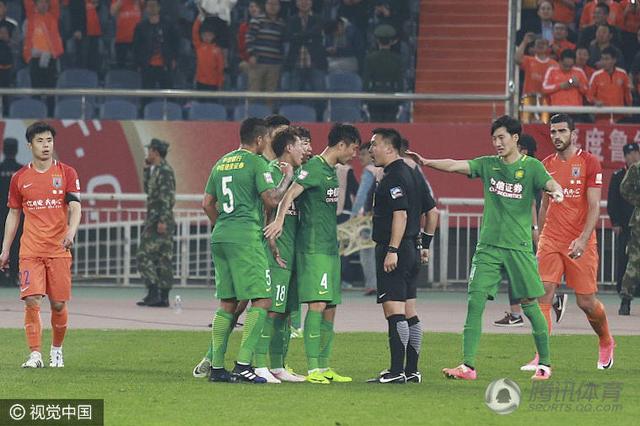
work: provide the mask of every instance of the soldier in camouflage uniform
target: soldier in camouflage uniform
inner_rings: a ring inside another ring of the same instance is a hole
[[[140,306],[169,307],[169,302],[168,296],[173,283],[172,261],[173,249],[173,236],[175,228],[173,209],[175,202],[175,176],[172,168],[165,159],[170,144],[157,139],[153,139],[148,146],[148,155],[145,161],[148,166],[144,169],[144,189],[147,194],[147,213],[137,254],[138,269],[148,290],[148,295],[136,304]]]
[[[630,236],[627,248],[628,262],[626,270],[622,282],[622,289],[621,293],[622,301],[619,311],[619,315],[630,315],[630,303],[633,298],[634,288],[640,284],[640,162],[637,162],[630,166],[621,184],[620,191],[622,195],[635,209],[629,222]]]

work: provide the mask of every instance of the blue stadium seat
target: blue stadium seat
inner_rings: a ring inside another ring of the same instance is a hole
[[[29,67],[25,67],[17,71],[16,76],[16,88],[31,88],[30,68]]]
[[[280,107],[279,110],[279,114],[283,115],[293,122],[316,122],[316,110],[312,107],[307,105],[301,104],[288,104]]]
[[[9,117],[16,119],[25,119],[29,118],[34,119],[43,119],[47,117],[47,107],[45,103],[39,100],[30,98],[22,98],[13,101],[10,105],[9,110]]]
[[[104,120],[133,120],[137,119],[138,113],[138,107],[135,103],[125,100],[115,99],[111,99],[104,102],[104,103],[100,108],[100,118]]]
[[[362,81],[359,75],[353,72],[332,72],[327,75],[326,79],[328,91],[339,92],[358,92],[362,91]]]
[[[54,117],[58,119],[92,119],[94,115],[94,107],[90,102],[86,102],[83,106],[81,99],[63,99],[57,101],[54,110]],[[84,109],[84,117],[83,114],[83,107]]]
[[[96,72],[90,70],[75,68],[71,68],[61,72],[57,81],[56,87],[62,89],[83,88],[92,89],[98,87],[98,77]],[[56,96],[57,101],[63,100],[80,99],[80,96]],[[95,103],[95,96],[86,96],[86,101],[90,103]]]
[[[359,99],[334,99],[329,101],[329,110],[330,108],[329,120],[332,121],[340,120],[352,122],[357,122],[362,121],[361,113],[362,103]],[[362,80],[358,74],[351,72],[332,72],[327,75],[327,90],[330,92],[362,92]]]
[[[357,102],[358,105],[350,106],[345,107],[341,105],[336,105],[336,101],[332,101],[331,109],[327,108],[325,112],[325,120],[333,122],[342,122],[355,123],[363,121],[362,118],[362,113],[359,101],[344,101],[347,102]]]
[[[243,120],[248,117],[255,117],[262,118],[272,113],[271,107],[263,104],[255,103],[251,103],[247,105],[243,104],[239,105],[234,108],[234,120],[239,121]]]
[[[226,108],[222,105],[214,103],[198,102],[193,101],[191,105],[188,115],[189,120],[202,120],[223,121],[227,121],[227,113]]]
[[[182,108],[179,104],[168,101],[167,102],[161,101],[154,101],[149,103],[145,106],[143,115],[145,120],[183,120]]]
[[[141,77],[138,72],[124,69],[115,69],[107,72],[105,79],[105,88],[116,89],[137,89],[141,88]]]

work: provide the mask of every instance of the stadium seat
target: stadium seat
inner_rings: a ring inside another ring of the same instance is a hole
[[[43,119],[47,117],[47,107],[45,103],[39,100],[30,98],[15,99],[10,105],[9,110],[9,117],[16,119]]]
[[[58,119],[92,119],[94,115],[94,106],[89,102],[85,102],[84,106],[80,99],[74,98],[68,99],[57,100],[54,111],[54,117]],[[84,109],[84,116],[83,113],[83,107]]]
[[[225,121],[227,120],[227,112],[224,106],[219,104],[213,103],[194,102],[191,105],[188,115],[189,120],[202,120]]]
[[[362,113],[361,106],[359,101],[346,100],[343,102],[351,102],[353,105],[337,105],[335,100],[331,102],[331,108],[328,107],[325,113],[325,120],[333,122],[343,122],[356,123],[362,121]]]
[[[271,108],[267,105],[255,103],[251,103],[247,105],[243,104],[239,105],[234,108],[234,120],[239,121],[243,120],[248,117],[257,117],[261,118],[266,116],[272,113]]]
[[[104,120],[135,120],[138,115],[138,106],[134,103],[127,100],[115,99],[111,99],[104,102],[104,103],[100,108],[100,118]]]
[[[279,110],[279,114],[283,115],[293,122],[316,122],[316,113],[315,109],[310,106],[302,104],[288,104],[280,107]]]
[[[331,121],[342,120],[352,122],[357,122],[362,121],[362,113],[361,115],[362,103],[360,99],[333,99],[329,100],[328,111],[330,111],[327,118]],[[332,72],[327,75],[327,90],[330,92],[362,92],[362,80],[358,74],[351,72]]]
[[[357,73],[349,72],[332,72],[327,75],[326,79],[328,91],[339,92],[358,92],[362,91],[362,81],[360,77]]]
[[[16,76],[16,88],[31,88],[30,68],[29,67],[25,67],[17,71]]]
[[[96,72],[89,70],[76,68],[73,68],[62,71],[58,78],[56,87],[62,89],[82,88],[91,89],[98,87],[98,77]],[[57,101],[63,100],[80,99],[80,96],[56,96]],[[85,96],[86,101],[93,104],[95,101],[95,96]]]
[[[116,89],[139,89],[141,86],[141,77],[139,73],[134,71],[122,69],[114,69],[106,73],[105,80],[105,88]]]
[[[147,104],[144,108],[144,119],[149,120],[183,120],[182,108],[180,105],[174,102],[166,101],[154,101]]]

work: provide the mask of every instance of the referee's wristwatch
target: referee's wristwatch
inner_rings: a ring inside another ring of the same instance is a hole
[[[398,249],[397,247],[389,246],[387,248],[387,253],[398,253]]]

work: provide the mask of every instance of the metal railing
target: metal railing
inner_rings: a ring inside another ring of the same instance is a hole
[[[480,233],[480,228],[482,220],[482,213],[478,207],[482,207],[484,203],[482,199],[448,198],[440,198],[440,217],[439,234],[434,245],[439,250],[435,254],[438,270],[435,281],[444,288],[453,283],[467,283],[471,262]],[[607,225],[609,218],[607,214],[601,214],[596,231],[598,243],[600,262],[598,276],[599,285],[615,285],[615,270],[616,256],[615,252],[616,236]],[[606,201],[601,201],[601,209],[606,209]],[[469,211],[469,207],[476,208],[475,211]]]

